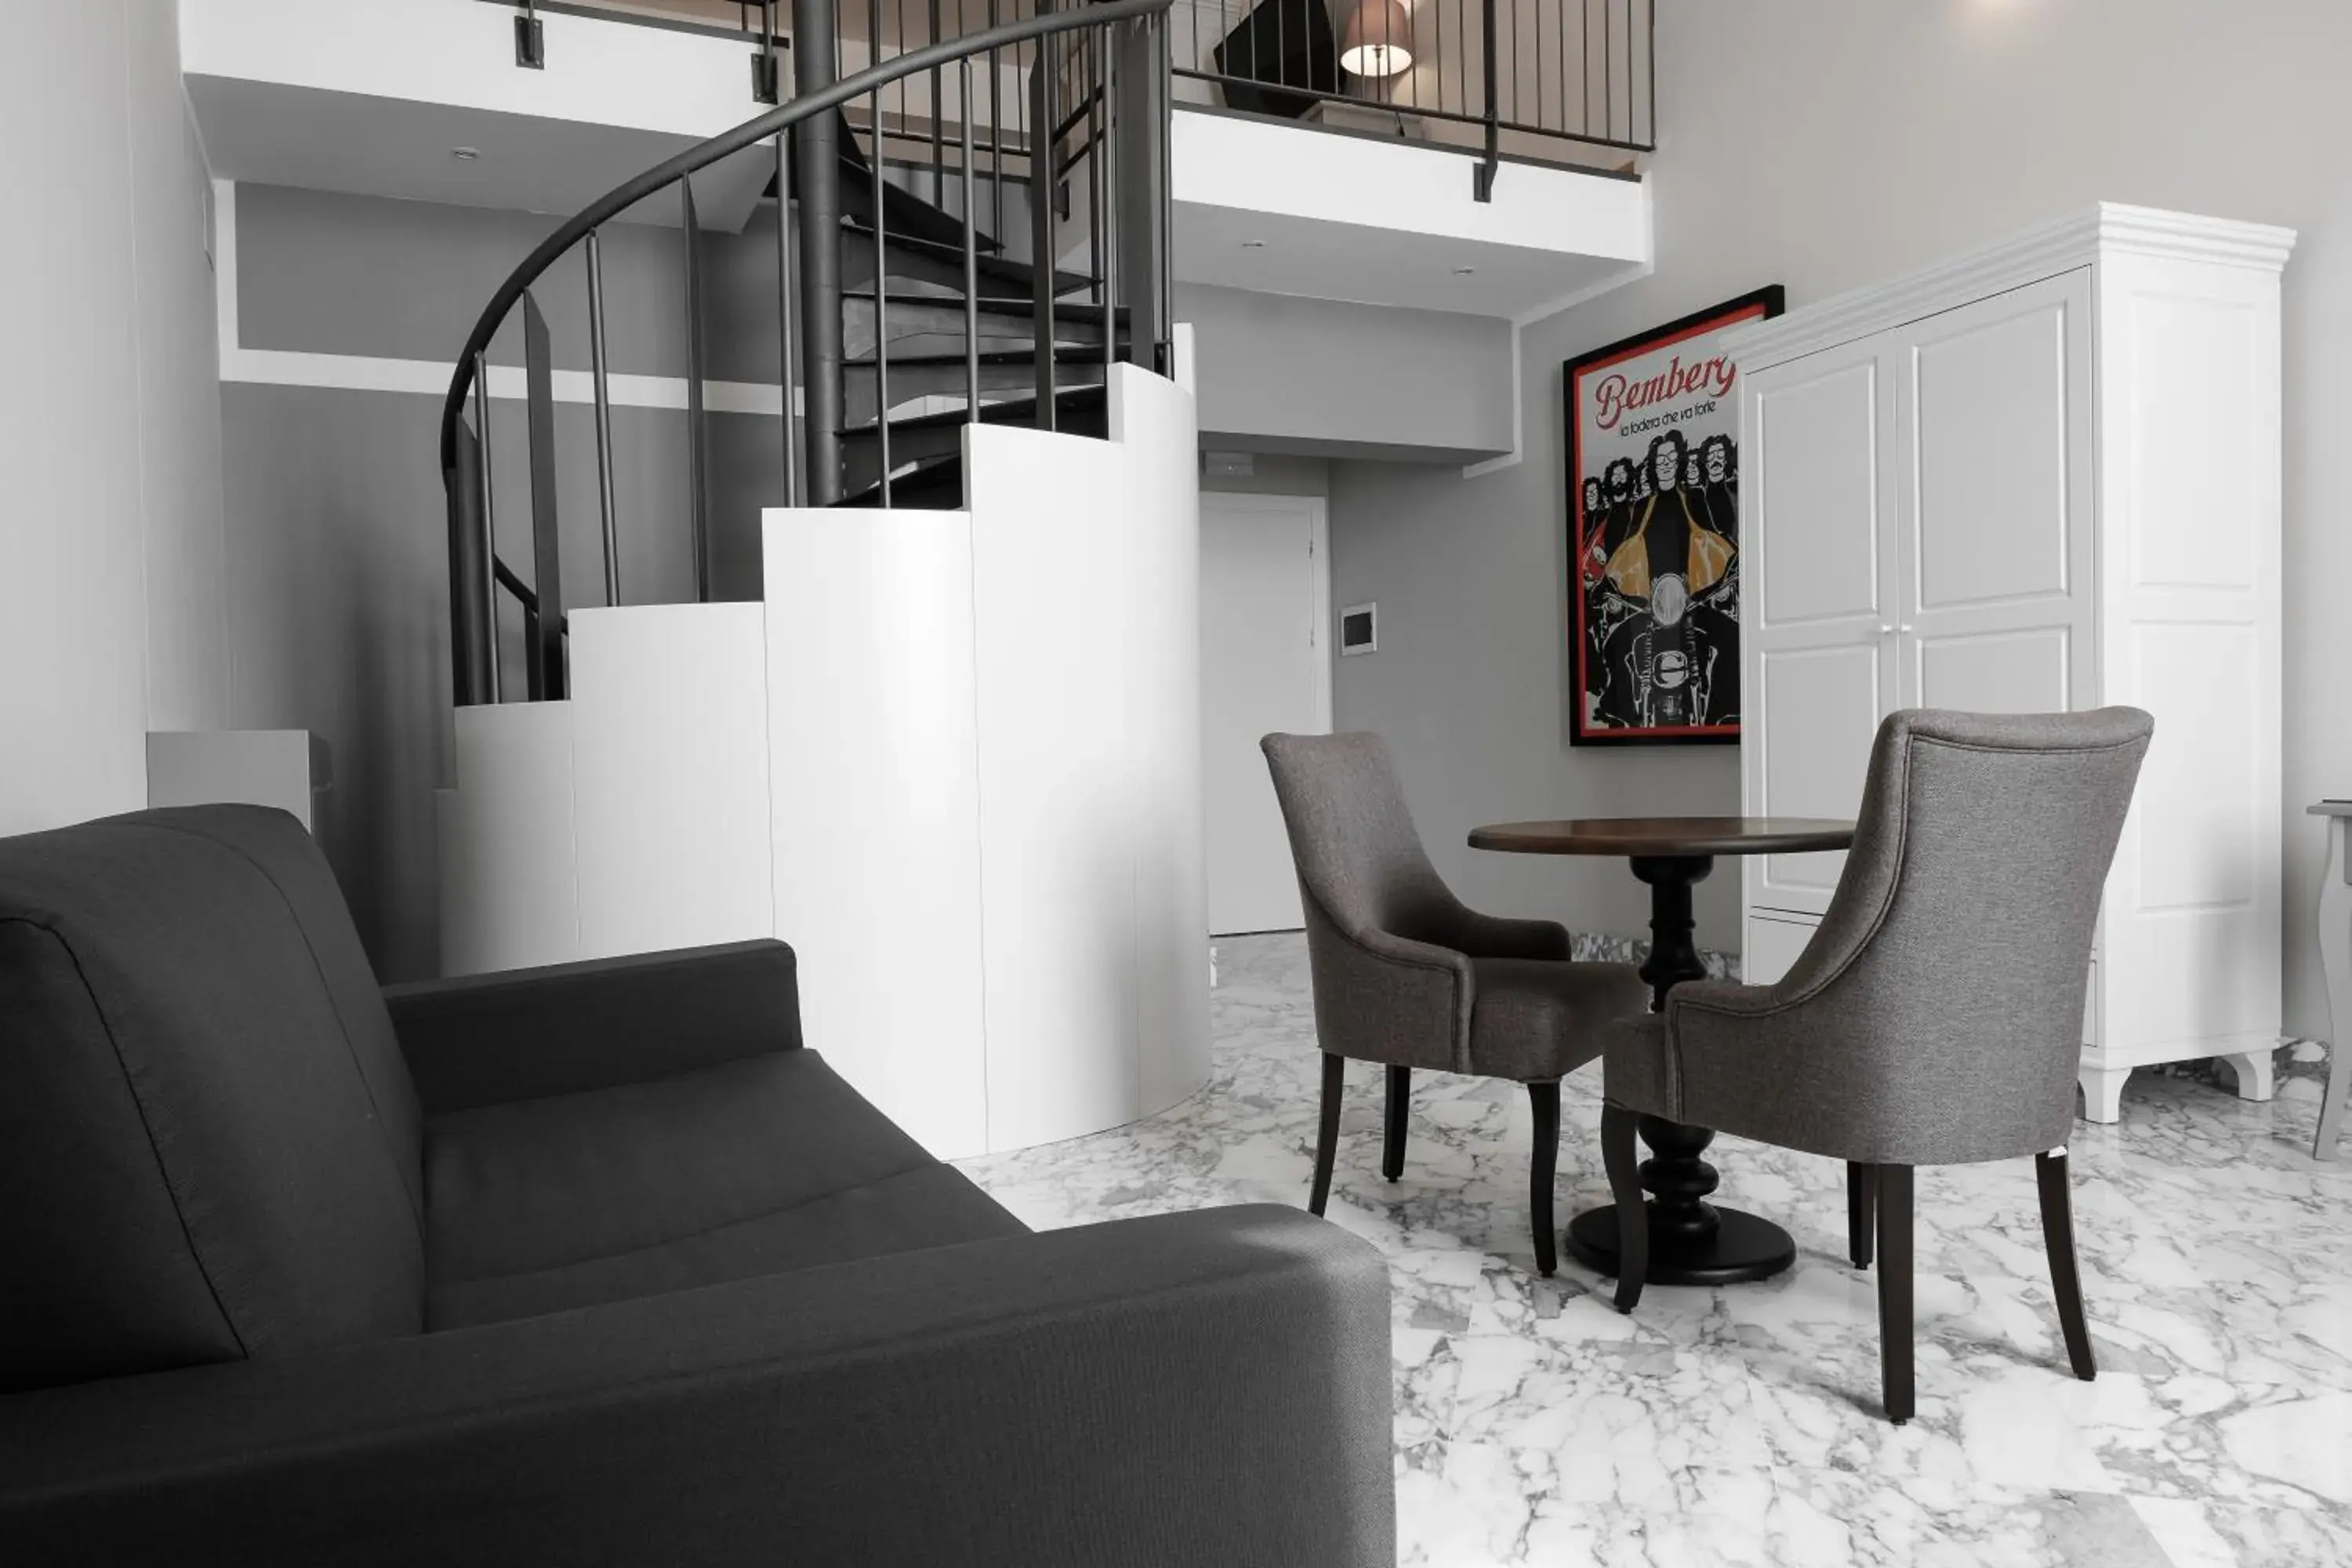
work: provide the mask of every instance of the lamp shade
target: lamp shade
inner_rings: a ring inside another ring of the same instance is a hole
[[[1403,72],[1412,65],[1411,20],[1401,0],[1356,0],[1342,37],[1339,63],[1349,73],[1368,78],[1386,78]]]

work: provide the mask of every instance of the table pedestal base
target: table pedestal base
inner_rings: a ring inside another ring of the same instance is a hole
[[[1741,1211],[1705,1205],[1717,1222],[1706,1237],[1696,1240],[1681,1230],[1664,1226],[1654,1204],[1648,1206],[1652,1238],[1646,1278],[1651,1284],[1713,1286],[1764,1279],[1788,1268],[1795,1258],[1794,1241],[1785,1230],[1771,1222]],[[1617,1276],[1618,1221],[1614,1205],[1587,1211],[1571,1221],[1564,1236],[1565,1249],[1578,1263],[1611,1279]]]
[[[1704,1202],[1717,1185],[1717,1172],[1702,1158],[1714,1131],[1644,1114],[1636,1124],[1642,1140],[1654,1152],[1639,1168],[1650,1234],[1646,1280],[1657,1284],[1709,1286],[1763,1279],[1789,1268],[1796,1256],[1792,1238],[1780,1226],[1760,1217]],[[1706,973],[1693,940],[1691,887],[1711,870],[1711,857],[1633,857],[1633,874],[1652,888],[1652,951],[1638,973],[1653,987],[1653,1005],[1662,1008],[1671,987]],[[1569,1226],[1564,1239],[1569,1255],[1601,1275],[1615,1278],[1619,1247],[1618,1209],[1613,1205],[1580,1214]]]

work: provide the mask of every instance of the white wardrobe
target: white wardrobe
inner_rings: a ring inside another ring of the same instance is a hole
[[[1727,340],[1740,370],[1744,809],[1750,815],[1853,816],[1877,721],[1900,706],[2024,712],[2132,704],[2156,715],[2156,732],[2105,891],[2084,1026],[2084,1114],[2112,1122],[2130,1068],[2200,1057],[2230,1058],[2246,1098],[2268,1099],[2281,1012],[2280,274],[2294,236],[2282,229],[2105,204],[1928,270],[1741,329]],[[1744,960],[1749,980],[1777,979],[1806,942],[1836,886],[1842,855],[1755,857],[1744,862]]]

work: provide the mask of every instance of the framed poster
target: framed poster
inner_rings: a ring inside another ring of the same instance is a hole
[[[1737,743],[1740,731],[1738,403],[1732,393],[1737,371],[1718,347],[1719,335],[1732,326],[1781,313],[1785,291],[1777,284],[1566,362],[1564,369],[1572,744]]]

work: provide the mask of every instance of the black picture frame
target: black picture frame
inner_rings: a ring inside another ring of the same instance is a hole
[[[1562,517],[1567,568],[1563,583],[1570,744],[1580,747],[1738,744],[1738,545],[1737,514],[1738,369],[1727,363],[1687,393],[1667,391],[1659,384],[1722,362],[1720,354],[1669,355],[1669,369],[1627,384],[1634,394],[1657,394],[1636,405],[1630,395],[1616,399],[1624,412],[1645,408],[1633,435],[1651,437],[1637,470],[1620,438],[1611,458],[1586,449],[1587,398],[1605,411],[1611,368],[1710,338],[1732,327],[1780,315],[1785,310],[1785,288],[1774,283],[1563,361],[1561,384],[1565,487]],[[1681,504],[1685,534],[1715,533],[1682,576],[1686,585],[1708,570],[1716,575],[1677,603],[1670,626],[1662,630],[1648,606],[1646,562],[1626,559],[1624,546],[1647,541],[1656,487],[1612,501],[1607,478],[1617,461],[1628,462],[1629,484],[1647,484],[1671,432],[1684,463],[1719,437],[1725,444],[1727,480],[1691,493]],[[1698,721],[1643,721],[1672,711],[1674,700],[1696,700],[1703,686],[1710,704],[1730,703],[1728,721],[1701,713]],[[1586,479],[1601,479],[1609,513],[1596,520],[1586,511]],[[1668,635],[1697,644],[1643,658],[1634,652]],[[1625,591],[1637,576],[1644,586],[1639,596]],[[1683,675],[1680,682],[1655,678],[1659,670]],[[1710,658],[1703,672],[1696,669],[1702,651]]]

